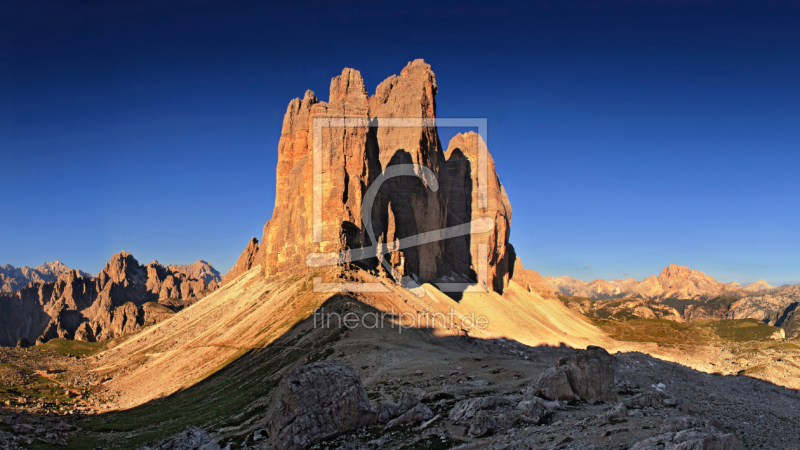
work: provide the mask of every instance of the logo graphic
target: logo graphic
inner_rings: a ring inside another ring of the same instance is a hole
[[[394,177],[418,177],[434,192],[438,191],[439,185],[434,172],[426,166],[415,164],[396,164],[386,168],[368,188],[362,200],[361,208],[363,225],[370,239],[372,246],[327,253],[312,253],[307,256],[306,263],[310,268],[336,265],[346,261],[359,261],[377,256],[382,265],[396,282],[422,298],[425,294],[424,288],[416,277],[403,276],[383,257],[389,253],[412,247],[466,235],[486,233],[494,228],[494,220],[490,217],[481,217],[464,224],[426,232],[386,243],[378,243],[372,225],[372,207],[382,184]],[[377,127],[379,122],[382,127],[465,127],[477,128],[480,135],[486,142],[487,120],[470,118],[428,119],[413,119],[383,118],[372,121],[366,118],[325,118],[313,119],[313,242],[322,242],[323,179],[322,152],[321,145],[323,128]],[[488,269],[488,245],[478,244],[478,262],[475,268],[478,278],[476,283],[436,282],[437,288],[444,292],[486,292],[485,282]],[[321,278],[314,278],[314,288],[315,292],[391,292],[386,286],[380,283],[322,283]],[[488,167],[487,146],[478,146],[477,174],[478,178],[478,208],[485,209],[487,205],[487,191]]]

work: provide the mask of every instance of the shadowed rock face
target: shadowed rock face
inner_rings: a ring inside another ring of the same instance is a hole
[[[145,304],[149,302],[158,302],[168,305],[167,310],[177,310],[201,298],[210,290],[216,289],[217,283],[194,278],[185,273],[162,266],[155,261],[141,266],[132,255],[124,251],[114,255],[97,277],[85,277],[73,270],[53,282],[33,282],[12,296],[3,298],[0,302],[0,345],[12,346],[21,338],[26,338],[31,342],[58,338],[97,341],[117,337],[136,330],[151,317],[164,317],[147,311]]]
[[[379,251],[395,241],[465,223],[480,217],[489,217],[497,223],[494,229],[483,235],[446,242],[439,240],[386,252],[384,257],[399,274],[423,281],[432,281],[446,277],[460,281],[475,281],[479,244],[488,244],[488,254],[483,256],[489,267],[488,288],[500,292],[508,285],[510,268],[513,264],[506,249],[510,230],[511,207],[495,172],[492,158],[488,155],[487,198],[479,198],[477,163],[478,151],[487,147],[477,134],[457,135],[450,144],[446,158],[435,126],[428,126],[436,116],[435,95],[438,89],[433,71],[423,60],[414,60],[400,72],[379,84],[374,95],[369,96],[360,73],[353,69],[344,69],[341,75],[332,79],[328,102],[320,101],[312,91],[290,102],[285,115],[278,150],[276,198],[272,218],[266,223],[261,243],[251,241],[226,279],[231,280],[259,262],[267,278],[307,272],[306,257],[313,252],[339,252],[349,249],[372,247],[366,259],[353,260],[346,253],[338,261],[339,265],[353,263],[365,268],[383,270],[378,259]],[[403,176],[386,178],[368,211],[375,243],[366,228],[361,205],[371,185],[389,168],[398,164],[416,164],[416,174],[429,176]],[[314,191],[315,142],[322,183]],[[320,228],[314,229],[315,195],[319,198]]]
[[[450,201],[448,205],[448,226],[453,226],[486,217],[491,219],[494,227],[491,232],[451,239],[453,247],[452,260],[462,274],[470,270],[477,271],[483,257],[488,265],[487,284],[493,291],[502,292],[509,280],[510,270],[513,266],[508,246],[512,210],[506,193],[495,171],[494,162],[482,138],[476,132],[455,135],[451,140],[446,153],[448,169],[450,173]],[[481,166],[479,161],[482,151],[485,156],[487,169],[484,174],[480,174]],[[481,256],[480,245],[485,245],[487,249],[486,256]],[[484,175],[486,188],[481,188]]]

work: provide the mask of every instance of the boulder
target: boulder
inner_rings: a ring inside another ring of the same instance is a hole
[[[185,430],[170,437],[152,446],[143,446],[140,450],[220,450],[220,446],[210,437],[206,431],[201,428],[194,426],[188,426]]]
[[[523,422],[527,424],[537,425],[542,423],[551,413],[552,411],[544,401],[535,397],[530,400],[524,400],[517,405],[517,410],[519,414],[519,419]]]
[[[560,359],[556,366],[565,372],[570,385],[574,393],[587,402],[598,402],[617,401],[617,392],[615,382],[615,360],[605,349],[595,346],[588,346],[586,350],[581,350],[573,357]]]
[[[431,419],[434,415],[429,407],[421,403],[417,403],[416,405],[402,414],[398,417],[390,421],[386,426],[386,428],[390,428],[401,425],[416,424]]]
[[[476,413],[472,420],[467,434],[472,437],[480,437],[485,435],[494,430],[497,425],[495,419],[485,411],[481,410]]]
[[[381,403],[372,406],[372,411],[376,413],[376,423],[385,423],[392,419],[401,415],[416,406],[419,402],[413,395],[405,391],[401,396],[399,403]]]
[[[565,370],[560,367],[547,368],[540,376],[526,395],[526,399],[530,399],[531,394],[540,396],[549,400],[568,401],[575,400],[577,397],[573,391]]]
[[[333,361],[320,361],[290,370],[283,377],[277,388],[266,416],[267,428],[273,448],[280,450],[297,450],[306,448],[316,443],[362,427],[373,423],[377,415],[371,408],[367,394],[358,375],[353,369]]]
[[[516,406],[514,402],[506,398],[498,396],[483,397],[467,399],[456,403],[449,413],[449,419],[454,422],[473,419],[479,411],[495,410],[500,408]]]

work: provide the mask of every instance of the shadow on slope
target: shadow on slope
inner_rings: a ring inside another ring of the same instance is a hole
[[[323,303],[319,311],[342,317],[352,313],[360,320],[356,328],[345,328],[335,319],[326,327],[318,314],[299,321],[273,342],[262,349],[250,349],[227,362],[223,368],[194,385],[166,397],[154,400],[133,408],[90,417],[77,424],[82,428],[70,444],[75,448],[88,448],[115,443],[118,448],[138,448],[142,443],[157,441],[183,430],[188,424],[203,427],[224,443],[241,443],[250,432],[263,427],[263,418],[268,407],[270,396],[285,371],[294,366],[325,359],[338,360],[355,368],[361,376],[373,402],[394,400],[400,389],[413,391],[418,396],[442,389],[438,372],[443,361],[450,361],[464,367],[465,383],[456,385],[453,390],[473,396],[516,391],[534,381],[542,371],[560,358],[575,351],[565,346],[529,346],[507,339],[474,338],[464,334],[456,336],[441,336],[436,328],[398,328],[398,316],[389,315],[348,295],[335,295]],[[745,376],[718,376],[701,372],[640,353],[619,354],[618,376],[645,386],[665,382],[673,394],[691,400],[698,412],[728,427],[745,427],[757,435],[759,428],[792,433],[795,421],[789,417],[776,416],[773,409],[790,408],[800,397],[796,391]],[[747,425],[732,422],[731,415],[734,405],[747,417]],[[381,322],[373,322],[372,317],[383,318]],[[758,440],[754,437],[749,444],[757,445]],[[471,383],[476,379],[485,383]]]

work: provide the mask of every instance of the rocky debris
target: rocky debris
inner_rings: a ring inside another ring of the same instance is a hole
[[[454,405],[449,414],[449,419],[454,422],[463,421],[467,421],[474,418],[479,411],[495,410],[506,407],[517,406],[514,402],[507,398],[499,396],[487,396],[485,397],[472,398],[460,401]]]
[[[472,437],[481,437],[492,431],[494,431],[497,426],[496,420],[484,410],[478,410],[471,419],[469,428],[467,434]]]
[[[742,448],[738,438],[732,433],[721,433],[714,427],[701,420],[691,417],[679,417],[665,421],[660,430],[660,435],[636,443],[630,450],[649,450],[655,448],[669,450],[738,450]]]
[[[396,403],[380,403],[372,406],[372,410],[376,413],[376,423],[385,423],[390,420],[403,414],[416,406],[420,402],[411,393],[405,392],[401,394],[400,402]]]
[[[391,428],[403,425],[412,425],[431,419],[434,415],[429,407],[421,403],[417,403],[416,405],[389,422],[386,426],[386,428]]]
[[[658,408],[666,406],[676,406],[677,401],[668,397],[664,392],[658,392],[646,391],[625,399],[624,403],[627,408],[635,409],[650,408]],[[670,402],[670,405],[665,404]]]
[[[601,416],[601,422],[606,423],[615,420],[620,420],[626,418],[628,415],[628,410],[623,402],[619,402],[609,411],[605,413]]]
[[[168,438],[152,446],[146,445],[142,446],[139,450],[220,450],[220,447],[215,440],[212,439],[206,431],[201,428],[194,426],[188,426],[187,429]]]
[[[248,243],[236,263],[225,276],[221,279],[221,286],[231,281],[249,270],[256,265],[260,264],[261,260],[259,253],[259,244],[257,238],[253,237]]]
[[[367,394],[357,373],[350,368],[339,363],[330,361],[321,361],[293,369],[284,375],[275,393],[266,417],[268,433],[273,447],[277,449],[302,449],[321,441],[363,427],[375,421],[376,414],[371,408]]]
[[[55,339],[75,339],[87,341],[98,341],[117,337],[136,330],[145,323],[144,305],[148,303],[160,303],[172,311],[176,311],[192,303],[217,287],[217,283],[194,278],[184,272],[172,270],[154,262],[141,266],[131,254],[124,252],[114,255],[97,277],[86,277],[74,270],[60,276],[56,281],[31,283],[0,303],[0,345],[12,346],[23,337],[31,342]]]
[[[12,429],[15,433],[20,434],[24,434],[31,433],[34,431],[34,427],[32,425],[26,424],[21,424],[19,423],[12,426]]]
[[[582,400],[590,402],[604,402],[617,400],[617,393],[615,381],[615,360],[605,349],[595,346],[588,346],[586,350],[580,350],[573,356],[569,358],[562,358],[557,362],[556,367],[564,371],[566,375],[573,392]]]

